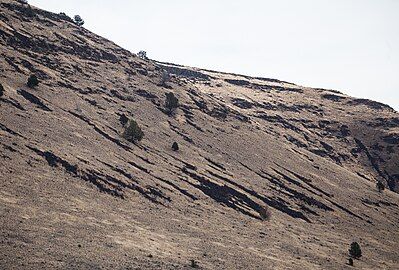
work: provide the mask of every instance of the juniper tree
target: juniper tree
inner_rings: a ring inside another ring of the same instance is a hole
[[[178,146],[177,142],[174,142],[172,145],[173,152],[174,151],[178,151],[179,150],[179,146]]]
[[[27,85],[29,88],[33,88],[37,86],[39,83],[39,81],[36,75],[32,74],[33,75],[30,75],[29,79],[28,77]]]
[[[139,58],[146,60],[148,59],[146,51],[140,50],[142,51],[139,51],[137,55],[138,55]]]
[[[161,79],[159,85],[161,86],[168,87],[167,83],[170,79],[170,77],[169,73],[165,70],[162,71]]]
[[[34,11],[30,5],[28,5],[25,10],[24,14],[29,17],[34,17],[35,15]]]
[[[171,114],[178,108],[179,104],[177,97],[171,92],[167,93],[166,92],[165,106],[169,114]]]
[[[261,219],[264,221],[269,221],[271,217],[271,212],[268,206],[266,204],[265,206],[261,206],[258,211],[259,214]]]
[[[383,183],[379,181],[376,183],[376,186],[379,192],[380,192],[384,191],[385,187]]]
[[[193,259],[191,259],[191,264],[189,265],[193,268],[199,268],[199,266],[197,262]]]
[[[349,255],[354,258],[357,259],[361,257],[362,256],[362,252],[360,246],[357,242],[352,242],[349,250]]]
[[[74,23],[79,26],[83,26],[85,22],[84,21],[79,15],[75,15],[74,18]]]
[[[122,125],[125,126],[129,121],[128,117],[124,114],[121,114],[119,120]]]
[[[144,134],[143,132],[135,120],[131,119],[130,120],[122,135],[125,139],[129,141],[134,143],[141,140],[143,138]]]

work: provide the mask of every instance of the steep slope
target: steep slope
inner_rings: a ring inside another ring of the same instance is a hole
[[[399,115],[386,105],[363,99],[355,99],[335,91],[309,88],[273,79],[257,78],[198,69],[141,59],[111,42],[73,24],[68,17],[48,12],[15,1],[1,0],[0,5],[0,82],[6,90],[0,99],[1,187],[0,191],[1,211],[1,268],[53,268],[182,269],[189,268],[192,259],[203,269],[285,269],[312,268],[341,269],[346,267],[347,250],[351,241],[359,241],[363,250],[363,257],[354,264],[363,269],[394,269],[398,266],[399,176]],[[134,118],[143,129],[145,136],[141,143],[133,144],[122,138],[124,117]],[[167,115],[164,108],[165,94],[172,91],[179,99],[180,107],[174,115]],[[26,79],[33,73],[39,77],[40,85],[33,89],[26,87]],[[381,194],[375,188],[376,181],[382,181],[390,189]],[[166,85],[160,86],[164,69],[173,75]],[[262,215],[266,207],[273,213],[269,221],[262,221]],[[170,147],[176,141],[181,149],[175,153]]]

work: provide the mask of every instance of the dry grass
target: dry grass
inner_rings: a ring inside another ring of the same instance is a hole
[[[399,174],[399,150],[389,137],[399,132],[397,113],[370,101],[359,100],[329,90],[313,89],[279,81],[180,67],[180,75],[172,75],[167,88],[158,86],[163,72],[152,62],[132,55],[109,41],[52,14],[32,8],[35,16],[26,18],[20,5],[14,1],[4,0],[0,2],[0,30],[3,37],[0,41],[0,81],[5,90],[0,100],[0,225],[0,269],[187,269],[192,258],[203,269],[346,269],[348,245],[355,240],[360,243],[364,256],[355,262],[358,269],[396,269],[398,264],[399,220],[399,195],[389,189],[379,194],[374,181],[388,181],[378,171],[393,175]],[[138,146],[121,138],[126,117],[136,119],[145,134]],[[180,106],[173,118],[164,113],[165,94],[171,91],[178,97]],[[33,91],[26,86],[26,80],[32,72],[38,75],[40,83]],[[170,149],[173,142],[179,143],[179,152]]]

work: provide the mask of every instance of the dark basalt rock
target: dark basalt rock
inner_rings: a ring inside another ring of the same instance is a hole
[[[398,145],[399,143],[399,134],[391,134],[384,136],[383,139],[386,143],[391,144]]]
[[[334,101],[334,102],[338,102],[342,100],[346,99],[346,97],[330,94],[325,94],[321,96],[322,98]]]
[[[210,76],[207,75],[198,71],[191,70],[180,67],[175,66],[163,65],[161,63],[157,63],[161,65],[163,69],[165,69],[168,73],[173,74],[174,74],[177,76],[189,78],[199,79],[202,80],[206,80],[206,81],[210,80]]]
[[[237,98],[233,98],[235,99],[232,99],[232,103],[236,106],[243,109],[251,109],[254,105],[254,104],[244,99]]]
[[[246,80],[242,80],[230,79],[225,79],[225,81],[231,84],[239,86],[245,86],[250,85],[250,82]]]
[[[350,131],[348,126],[346,125],[342,125],[340,128],[340,129],[342,136],[346,137],[350,135]]]
[[[370,108],[378,110],[388,109],[388,110],[393,112],[394,110],[389,106],[385,104],[367,99],[355,99],[350,101],[349,100],[348,104],[357,106],[358,105],[364,105]]]
[[[17,91],[18,93],[18,94],[22,95],[25,99],[36,105],[41,109],[45,111],[53,111],[43,103],[39,98],[32,94],[22,89],[21,89]]]

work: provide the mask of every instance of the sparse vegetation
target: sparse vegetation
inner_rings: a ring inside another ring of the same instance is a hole
[[[125,114],[121,114],[119,119],[120,123],[124,126],[128,123],[129,119],[128,118]]]
[[[199,268],[199,266],[197,262],[193,259],[191,259],[191,267],[194,268]]]
[[[379,180],[376,184],[376,186],[379,192],[381,192],[385,190],[385,188],[384,184],[380,181]]]
[[[74,18],[74,23],[79,26],[83,26],[85,22],[84,21],[79,15],[75,15]]]
[[[26,2],[22,2],[22,4],[26,4],[27,5],[25,9],[24,10],[24,14],[28,17],[34,17],[35,15],[35,14],[31,6],[29,5],[27,1]]]
[[[168,87],[167,82],[170,81],[170,77],[169,73],[165,70],[163,70],[162,73],[161,81],[160,81],[159,85],[164,87]]]
[[[0,84],[0,97],[3,96],[4,92],[4,86],[3,88],[2,84]]]
[[[36,75],[32,74],[33,75],[30,75],[29,79],[28,77],[27,85],[29,88],[33,88],[37,86],[38,86],[39,82],[39,81]]]
[[[354,263],[352,258],[349,258],[348,261],[348,265],[353,266]]]
[[[171,114],[178,108],[179,104],[177,97],[171,92],[167,93],[166,92],[165,106],[169,114]]]
[[[362,252],[360,246],[357,242],[352,242],[349,250],[349,255],[353,258],[357,259],[361,257],[362,256]]]
[[[73,19],[69,17],[66,13],[62,12],[59,13],[59,14],[61,18],[62,18],[68,21],[73,22],[75,21],[73,20],[71,20]]]
[[[143,138],[144,134],[143,132],[135,120],[131,119],[130,118],[128,125],[125,129],[122,135],[125,139],[129,141],[134,143],[141,140]]]
[[[179,149],[178,143],[176,142],[175,141],[172,145],[173,152],[174,151],[178,151]]]
[[[271,217],[271,212],[268,206],[266,205],[262,207],[259,210],[259,214],[262,220],[265,221],[269,221]]]
[[[146,60],[148,59],[146,51],[140,50],[142,51],[139,51],[137,55],[138,55],[139,58]]]

